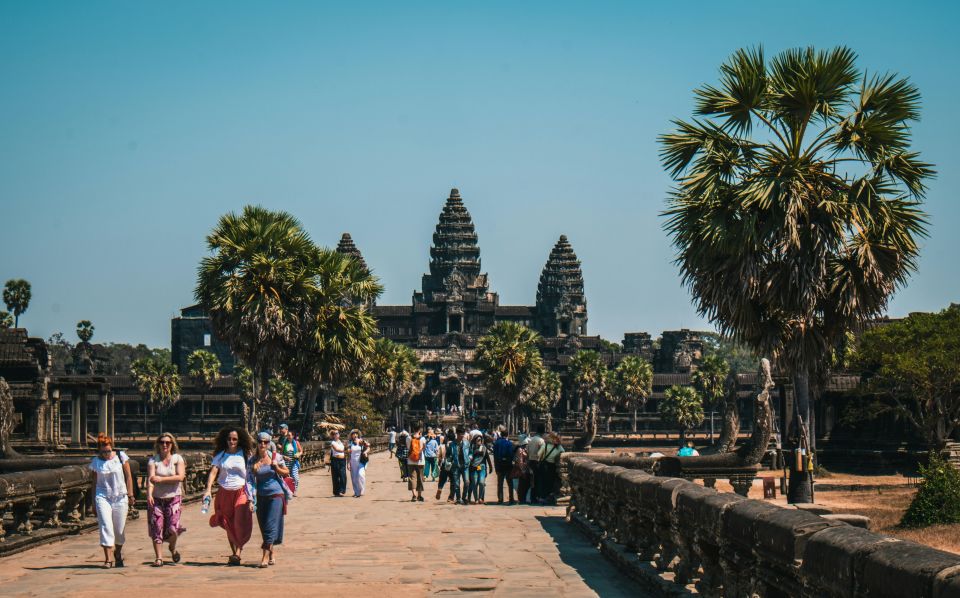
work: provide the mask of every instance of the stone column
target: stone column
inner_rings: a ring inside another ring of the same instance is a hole
[[[51,402],[51,435],[50,442],[58,447],[61,443],[61,418],[60,395],[60,389],[53,389],[51,392],[52,401]]]
[[[87,447],[87,435],[89,431],[88,421],[87,394],[86,389],[80,392],[80,400],[79,404],[80,408],[79,413],[80,428],[79,432],[78,441],[81,447]]]
[[[108,425],[108,399],[106,393],[102,390],[98,392],[98,425],[97,429],[99,435],[101,433],[106,434]]]
[[[109,404],[110,414],[107,420],[107,435],[112,439],[117,433],[117,398],[113,395],[113,391],[110,391],[110,397]]]
[[[81,434],[81,396],[78,390],[74,389],[71,392],[72,404],[71,427],[71,446],[77,447],[81,446],[80,440]]]

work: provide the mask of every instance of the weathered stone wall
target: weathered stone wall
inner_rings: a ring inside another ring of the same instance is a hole
[[[717,596],[888,597],[926,597],[943,598],[960,596],[960,557],[915,543],[887,537],[803,511],[713,490],[681,479],[657,477],[643,471],[598,463],[586,457],[566,458],[567,484],[571,492],[570,519],[596,534],[602,547],[653,589],[663,592],[661,573],[671,573],[677,590],[693,582],[700,593]]]

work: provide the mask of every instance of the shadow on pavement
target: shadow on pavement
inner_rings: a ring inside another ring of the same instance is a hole
[[[586,539],[577,529],[565,521],[564,516],[537,516],[536,518],[547,533],[556,543],[561,560],[576,571],[587,586],[602,597],[634,597],[649,595],[641,593],[632,579],[622,573],[593,546]]]

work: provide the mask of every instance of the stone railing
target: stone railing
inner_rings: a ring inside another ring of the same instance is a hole
[[[571,491],[569,518],[593,536],[603,551],[650,590],[658,594],[683,594],[692,582],[700,593],[712,596],[767,596],[836,597],[859,596],[935,597],[960,596],[960,556],[877,534],[804,511],[715,491],[682,479],[656,477],[641,470],[605,465],[583,457],[567,458],[568,483]]]
[[[96,517],[93,505],[94,478],[92,473],[86,466],[75,465],[63,467],[0,474],[0,556],[14,553],[96,525]],[[139,473],[139,464],[131,459],[131,468],[135,478]],[[130,518],[137,518],[139,514],[135,507],[130,510]]]

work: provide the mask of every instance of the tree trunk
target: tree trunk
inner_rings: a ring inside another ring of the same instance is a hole
[[[143,433],[145,437],[148,436],[147,421],[147,414],[148,400],[144,397],[143,414]]]
[[[638,428],[638,410],[635,406],[632,413],[632,432],[637,434]]]
[[[795,450],[800,449],[804,438],[809,440],[811,431],[810,424],[810,400],[809,373],[803,368],[798,372],[794,374],[795,418],[795,428],[796,432],[794,446]],[[796,452],[789,457],[790,471],[788,494],[788,503],[813,503],[813,481],[812,472],[806,471],[807,454],[802,455],[797,464]],[[805,448],[810,449],[808,444]]]
[[[200,428],[200,434],[201,438],[204,434],[205,414],[205,395],[203,392],[201,395],[201,405]]]
[[[313,435],[314,423],[314,417],[318,395],[323,392],[323,384],[318,387],[311,385],[306,387],[305,393],[306,399],[306,404],[304,408],[300,434],[302,439],[311,439]]]

